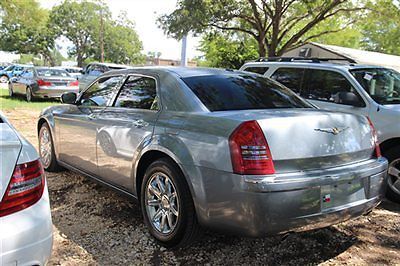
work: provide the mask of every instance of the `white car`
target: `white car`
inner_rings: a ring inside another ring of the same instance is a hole
[[[0,111],[0,156],[1,160],[0,171],[0,265],[45,265],[49,259],[51,254],[53,238],[52,235],[52,224],[48,191],[44,171],[35,148],[16,131]]]
[[[289,88],[321,109],[344,112],[367,116],[376,128],[382,154],[389,162],[389,174],[387,190],[387,196],[392,200],[400,203],[400,73],[394,70],[382,67],[361,65],[353,62],[346,63],[345,60],[324,58],[283,58],[262,58],[254,62],[249,62],[242,66],[240,70],[258,73],[275,80]]]

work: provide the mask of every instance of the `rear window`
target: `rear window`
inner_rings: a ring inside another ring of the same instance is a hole
[[[182,79],[194,93],[210,111],[244,110],[255,109],[297,108],[311,108],[311,106],[291,91],[266,78],[255,75],[238,74],[234,75],[221,75],[199,76],[184,78]]]
[[[45,77],[50,77],[54,76],[61,77],[69,77],[69,75],[67,71],[58,69],[53,69],[49,68],[47,69],[36,69],[37,73],[38,76]]]
[[[255,66],[253,67],[248,67],[244,69],[244,71],[251,72],[263,75],[267,72],[269,68],[267,67]]]

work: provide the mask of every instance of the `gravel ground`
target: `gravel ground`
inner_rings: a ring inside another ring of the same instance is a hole
[[[234,237],[206,231],[202,239],[190,248],[172,251],[167,250],[156,245],[145,228],[138,204],[125,197],[78,174],[67,171],[56,174],[47,173],[54,227],[54,237],[53,254],[49,265],[91,265],[176,264],[191,265],[206,264],[210,265],[231,264],[235,265],[242,264],[256,265],[267,264],[323,264],[327,265],[350,264],[381,264],[400,265],[400,205],[386,201],[367,216],[322,229],[289,235],[285,240],[280,236],[258,239]],[[36,128],[36,119],[39,113],[29,110],[20,109],[4,112],[18,130],[35,145],[37,145]]]

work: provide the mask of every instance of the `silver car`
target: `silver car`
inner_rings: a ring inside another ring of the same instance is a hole
[[[260,237],[271,234],[325,227],[367,213],[381,201],[387,174],[387,160],[381,156],[372,124],[363,116],[318,110],[281,85],[259,75],[245,72],[211,69],[169,68],[138,68],[129,70],[113,71],[99,77],[78,96],[69,92],[61,97],[64,104],[43,110],[38,122],[40,153],[45,169],[55,172],[64,167],[91,177],[140,201],[145,222],[155,239],[167,247],[188,245],[204,227],[235,234]]]

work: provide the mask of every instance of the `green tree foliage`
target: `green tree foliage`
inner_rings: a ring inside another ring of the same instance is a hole
[[[0,0],[0,50],[30,54],[38,54],[43,56],[48,63],[53,64],[53,59],[51,55],[51,52],[54,47],[54,33],[48,28],[49,16],[47,10],[40,8],[39,4],[34,0]]]
[[[100,32],[102,29],[103,35],[104,51],[105,61],[117,63],[138,63],[143,61],[143,57],[140,53],[142,45],[135,31],[133,22],[121,18],[116,21],[112,19],[111,14],[107,6],[86,0],[80,1],[66,0],[61,4],[54,7],[51,12],[51,21],[54,29],[58,36],[64,36],[72,42],[73,46],[69,51],[69,56],[76,56],[77,60],[78,66],[82,66],[84,61],[91,60],[100,60],[101,56],[100,47]],[[103,27],[100,26],[103,22]]]
[[[356,15],[355,12],[364,8],[355,7],[356,1],[344,0],[264,0],[260,1],[254,0],[179,0],[177,7],[172,13],[159,17],[160,25],[168,35],[178,39],[190,32],[197,34],[203,33],[210,29],[217,29],[244,33],[254,38],[257,43],[259,56],[279,56],[288,50],[315,38],[340,30],[340,28],[329,28],[313,34],[308,34],[320,23],[339,16],[351,23],[353,19],[349,14]]]
[[[362,45],[365,49],[373,51],[400,55],[400,47],[399,43],[400,37],[400,3],[396,0],[378,0],[373,2],[369,5],[371,10],[366,17],[361,26],[363,38]]]
[[[241,67],[246,61],[252,60],[258,57],[257,42],[252,38],[244,34],[238,33],[214,31],[206,34],[201,40],[199,50],[204,53],[205,60],[199,63],[204,66],[237,69]]]

